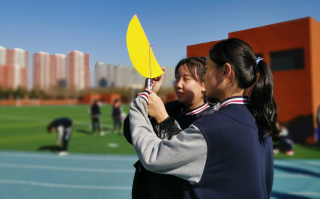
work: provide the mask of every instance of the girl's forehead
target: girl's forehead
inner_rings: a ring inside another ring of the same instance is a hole
[[[180,66],[178,72],[178,73],[183,74],[190,74],[190,72],[186,64],[184,64]]]

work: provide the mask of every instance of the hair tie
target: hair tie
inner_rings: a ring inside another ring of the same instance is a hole
[[[260,57],[258,57],[255,62],[256,63],[256,67],[260,61],[264,59]]]

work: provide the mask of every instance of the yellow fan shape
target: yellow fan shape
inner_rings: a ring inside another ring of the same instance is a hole
[[[147,78],[154,78],[160,76],[163,72],[154,55],[151,47],[146,36],[137,16],[135,14],[129,24],[126,37],[128,53],[132,63],[138,72],[143,76]]]

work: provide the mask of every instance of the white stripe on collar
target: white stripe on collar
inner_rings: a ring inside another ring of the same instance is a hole
[[[249,98],[247,97],[235,97],[230,99],[229,99],[221,103],[221,104],[218,110],[222,109],[221,108],[231,104],[249,104]]]
[[[203,111],[204,110],[209,107],[208,103],[206,103],[201,106],[197,108],[186,113],[185,115],[192,115],[197,114]],[[183,111],[183,107],[182,110],[180,111]]]

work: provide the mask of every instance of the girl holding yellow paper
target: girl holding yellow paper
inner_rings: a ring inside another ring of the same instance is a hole
[[[273,152],[272,139],[279,139],[279,130],[275,124],[277,120],[277,109],[273,94],[273,76],[270,68],[260,57],[256,57],[249,45],[240,39],[232,38],[221,41],[213,46],[208,53],[206,61],[205,84],[206,92],[208,96],[220,98],[221,104],[216,112],[204,115],[187,128],[179,131],[170,139],[160,139],[154,135],[152,127],[149,122],[148,115],[154,117],[159,125],[167,125],[167,133],[177,128],[174,118],[170,118],[166,112],[160,98],[154,93],[148,92],[147,101],[138,96],[131,104],[129,113],[132,142],[141,162],[146,169],[158,173],[177,176],[185,180],[184,199],[209,199],[213,198],[226,199],[234,198],[257,199],[270,199],[273,182]],[[249,96],[245,96],[245,89],[252,88]],[[257,68],[261,72],[258,79]]]
[[[216,110],[218,103],[212,104],[209,105],[205,96],[205,91],[203,78],[204,72],[204,67],[205,59],[203,58],[192,57],[181,60],[177,65],[175,69],[175,74],[176,80],[174,85],[177,96],[177,101],[170,102],[165,105],[166,109],[170,116],[176,119],[182,129],[186,128],[205,113],[211,112]],[[153,198],[160,199],[178,199],[183,198],[183,180],[177,177],[170,175],[163,175],[154,173],[146,170],[139,161],[134,166],[136,167],[136,171],[133,184],[132,194],[132,198],[147,199]],[[150,119],[151,124],[152,124],[157,136],[162,139],[170,139],[175,135],[169,132],[164,133],[166,126],[158,125],[155,119]],[[124,126],[124,135],[131,144],[131,138],[129,122],[129,118],[127,116]],[[156,92],[160,89],[164,75],[154,79],[153,92]],[[144,97],[144,93],[140,93],[140,97]]]

